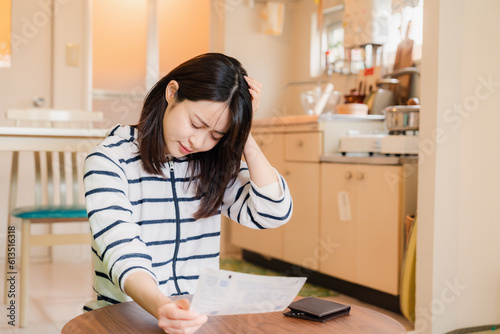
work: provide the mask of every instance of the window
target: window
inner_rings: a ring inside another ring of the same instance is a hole
[[[411,21],[411,27],[409,37],[414,41],[413,46],[413,59],[417,61],[421,60],[422,52],[423,20],[423,0],[417,1],[408,1],[413,3],[417,2],[414,7],[404,5],[407,1],[399,1],[400,4],[393,5],[392,12],[392,16],[389,25],[389,42],[384,45],[384,65],[389,65],[394,63],[396,51],[399,44],[405,37],[409,21]]]
[[[321,51],[320,51],[322,67],[324,70],[330,63],[335,71],[341,70],[345,56],[344,52],[343,41],[344,31],[342,23],[343,6],[337,6],[325,11],[323,17],[323,31],[321,35]]]
[[[343,38],[344,34],[343,6],[336,6],[325,11],[323,15],[323,27],[320,39],[320,72],[334,73],[354,74],[363,69],[372,67],[377,64],[381,64],[388,69],[392,69],[394,62],[397,48],[399,44],[405,37],[407,30],[408,24],[411,20],[411,26],[409,37],[414,41],[413,46],[413,60],[418,61],[421,59],[422,49],[423,15],[423,0],[392,0],[392,12],[389,23],[389,35],[388,42],[381,47],[369,45],[358,48],[344,50]]]

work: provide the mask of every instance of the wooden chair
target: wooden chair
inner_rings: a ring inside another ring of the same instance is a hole
[[[18,197],[18,180],[27,177],[20,172],[20,151],[14,151],[12,157],[12,164],[10,186],[8,230],[14,226],[14,218],[21,219],[21,249],[17,254],[20,264],[18,297],[19,323],[21,327],[25,327],[27,322],[28,291],[30,248],[34,246],[46,246],[76,244],[90,244],[90,231],[84,233],[52,234],[52,223],[87,222],[87,214],[84,202],[82,179],[82,164],[90,145],[83,145],[67,140],[60,140],[28,153],[33,156],[35,177],[34,192],[34,205],[18,207],[16,202]],[[92,122],[102,121],[103,115],[99,112],[73,111],[41,109],[31,109],[27,110],[8,110],[6,114],[7,119],[15,120],[18,125],[23,121],[28,121],[47,126],[57,123],[64,123],[68,124],[77,122],[86,126],[79,126],[88,128]],[[50,224],[49,232],[41,234],[32,234],[31,225],[41,223]],[[13,271],[6,256],[6,274]],[[4,280],[5,288],[5,302],[7,302],[8,283]],[[27,166],[23,166],[24,174]]]

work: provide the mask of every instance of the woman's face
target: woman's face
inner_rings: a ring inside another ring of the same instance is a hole
[[[175,102],[175,93],[178,88],[177,82],[171,81],[167,87],[166,94],[168,105],[165,111],[163,121],[163,134],[166,145],[166,152],[177,158],[194,153],[208,151],[215,146],[229,129],[230,119],[230,114],[227,104],[222,102],[204,101],[196,101],[196,102],[185,100],[181,102]]]

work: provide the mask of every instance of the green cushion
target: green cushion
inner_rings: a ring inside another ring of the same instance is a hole
[[[12,210],[11,215],[23,219],[41,219],[64,218],[87,218],[87,212],[85,206],[32,206],[28,207],[22,207]]]

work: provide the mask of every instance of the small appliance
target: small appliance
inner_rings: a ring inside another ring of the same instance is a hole
[[[407,155],[414,155],[418,154],[419,148],[418,144],[419,140],[417,132],[406,132],[406,133],[391,135],[384,136],[381,140],[380,147],[380,153],[384,154]]]
[[[379,133],[368,133],[364,134],[356,133],[352,133],[339,139],[339,151],[342,155],[361,156],[373,156],[374,154],[381,155],[417,155],[419,150],[418,143],[418,131],[408,131],[397,134]]]
[[[339,139],[339,151],[342,155],[351,154],[367,154],[372,155],[375,153],[380,153],[381,149],[381,140],[388,134],[369,134],[351,133],[346,136]]]

